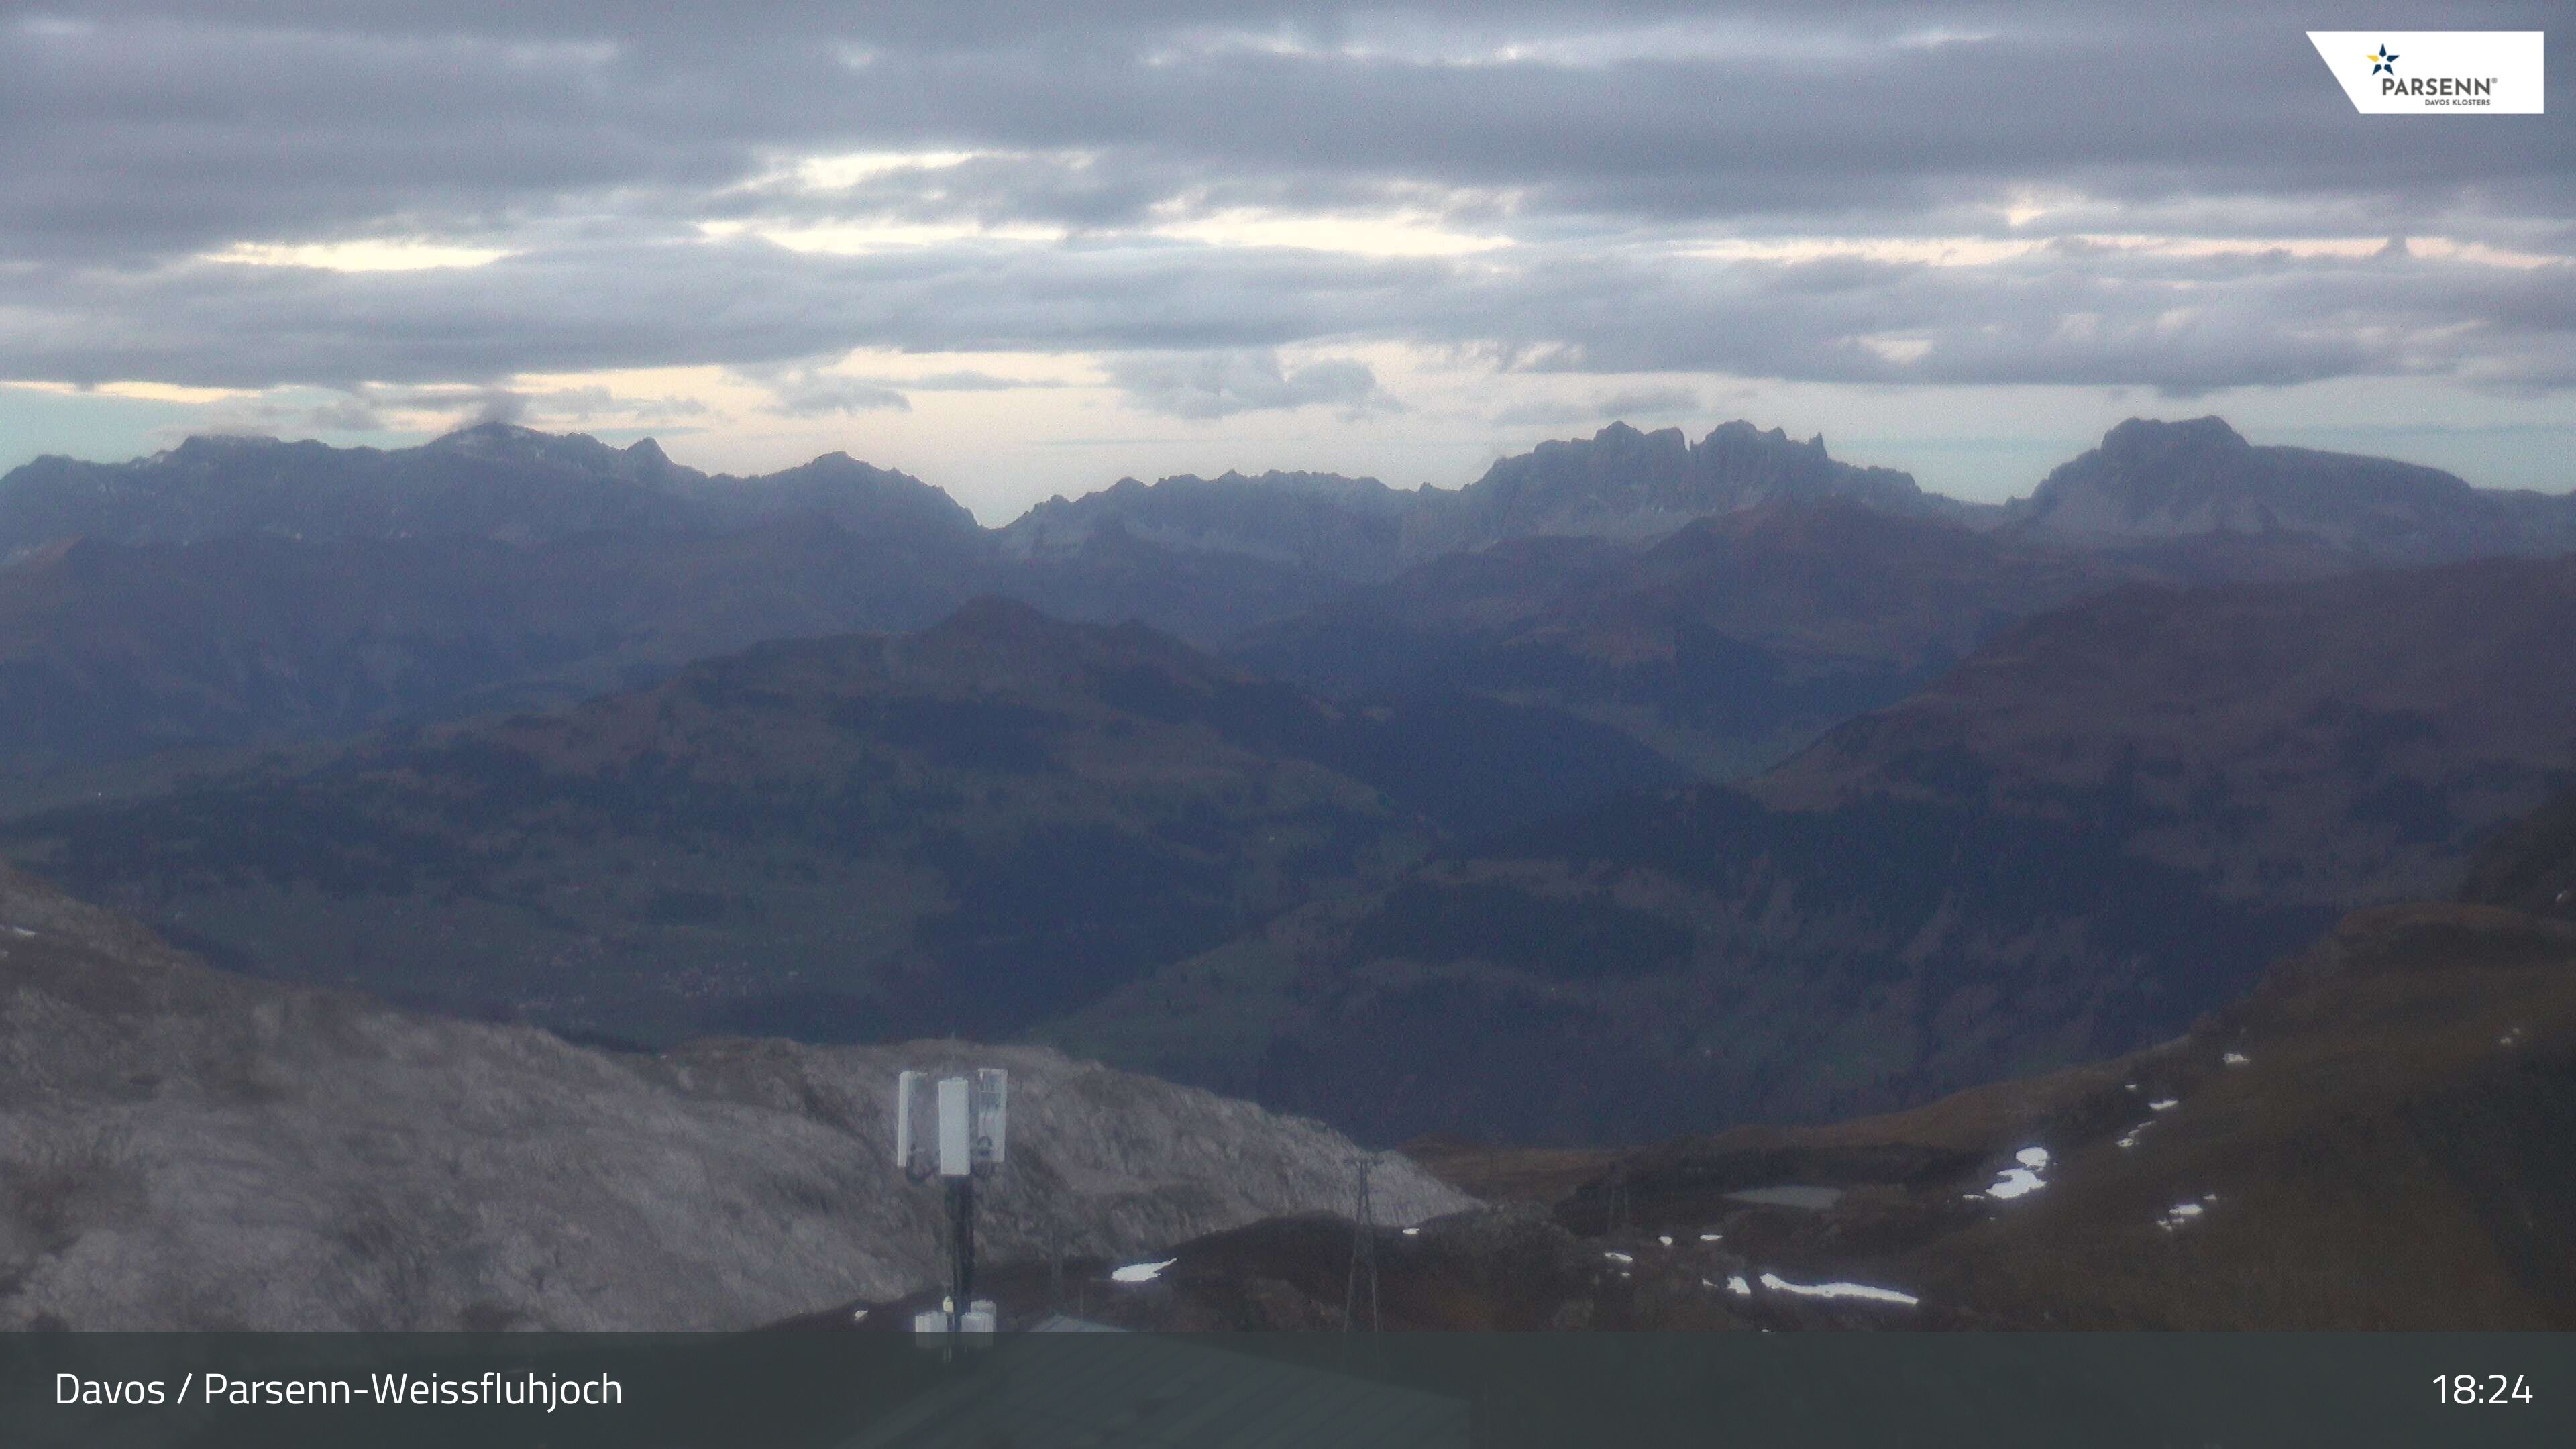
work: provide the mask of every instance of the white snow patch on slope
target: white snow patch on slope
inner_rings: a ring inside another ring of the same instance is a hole
[[[1818,1284],[1798,1284],[1766,1272],[1759,1279],[1764,1287],[1801,1296],[1835,1299],[1856,1299],[1897,1304],[1903,1306],[1916,1306],[1920,1301],[1915,1296],[1889,1289],[1848,1282],[1833,1282]]]
[[[1134,1284],[1154,1281],[1163,1270],[1171,1265],[1177,1259],[1169,1259],[1156,1262],[1131,1264],[1114,1269],[1110,1276],[1116,1282]]]

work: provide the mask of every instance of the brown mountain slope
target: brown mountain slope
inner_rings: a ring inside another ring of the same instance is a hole
[[[1839,727],[1811,749],[1745,788],[1775,809],[1825,810],[1864,799],[1906,800],[2092,825],[2120,833],[2139,858],[2195,872],[2228,896],[2340,906],[2448,891],[2472,842],[2534,808],[2576,757],[2576,556],[2548,561],[2496,560],[2314,581],[2187,591],[2132,590],[2071,606],[2017,627],[1905,703]]]
[[[136,801],[40,812],[8,827],[19,856],[87,895],[126,906],[236,965],[436,1005],[654,1041],[725,1029],[849,1041],[955,1029],[992,1037],[1082,1004],[1122,981],[1220,942],[1277,911],[1386,879],[1446,833],[1669,776],[1657,760],[1606,731],[1481,702],[1348,708],[1243,673],[1140,626],[1068,625],[1006,600],[985,599],[920,633],[780,642],[691,666],[660,686],[599,698],[566,713],[376,737],[315,767],[223,774]]]
[[[978,555],[972,547],[853,535],[826,522],[803,521],[720,535],[594,534],[524,547],[465,537],[309,542],[273,536],[219,538],[183,545],[130,546],[82,540],[49,546],[0,571],[0,773],[20,774],[127,759],[154,750],[251,746],[342,736],[404,720],[561,703],[664,675],[684,662],[770,639],[927,624],[968,597]]]
[[[1423,1158],[1461,1180],[1524,1187],[1519,1204],[1377,1235],[1384,1323],[1392,1328],[2013,1328],[2565,1330],[2576,1327],[2576,927],[2488,907],[2431,903],[2362,912],[2185,1036],[2141,1052],[2033,1079],[1982,1087],[1899,1114],[1807,1127],[1748,1127],[1610,1158],[1574,1187],[1566,1154],[1452,1144]],[[1349,1223],[1304,1219],[1255,1225],[1177,1247],[1152,1284],[1139,1288],[1075,1274],[1088,1313],[1137,1327],[1336,1327],[1352,1249]],[[1003,1295],[1036,1309],[1039,1280],[998,1274]]]
[[[2245,989],[2267,963],[2354,907],[2450,890],[2480,837],[2537,805],[2576,754],[2576,561],[2505,560],[2276,586],[2134,591],[2077,604],[2008,633],[1916,699],[1853,723],[1741,790],[1710,786],[1619,802],[1444,852],[1391,889],[1307,908],[1050,1027],[1055,1040],[1173,1078],[1223,1086],[1391,1140],[1443,1131],[1558,1144],[1634,1140],[1748,1120],[1818,1120],[1915,1104],[1970,1084],[2114,1054],[2163,1037]]]
[[[1330,690],[1453,688],[1560,707],[1625,729],[1700,773],[1734,777],[1770,764],[1840,720],[1904,697],[2014,620],[2149,572],[2128,564],[2049,548],[2012,546],[1954,524],[1888,514],[1850,500],[1772,501],[1693,523],[1644,547],[1594,538],[1519,538],[1423,563],[1389,582],[1247,634],[1233,652],[1255,667]]]

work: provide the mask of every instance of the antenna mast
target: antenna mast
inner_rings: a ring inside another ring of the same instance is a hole
[[[997,1325],[995,1305],[972,1297],[975,1263],[975,1180],[991,1176],[1004,1162],[1007,1124],[1007,1072],[983,1067],[971,1077],[947,1077],[929,1085],[925,1073],[906,1070],[897,1075],[896,1156],[898,1166],[916,1183],[938,1177],[944,1187],[944,1244],[948,1261],[948,1291],[938,1311],[916,1315],[915,1328],[920,1333],[992,1332]]]
[[[1370,1177],[1374,1159],[1364,1155],[1351,1159],[1357,1179],[1352,1252],[1346,1290],[1343,1330],[1347,1335],[1354,1327],[1357,1298],[1364,1273],[1373,1334],[1380,1329],[1379,1283]]]

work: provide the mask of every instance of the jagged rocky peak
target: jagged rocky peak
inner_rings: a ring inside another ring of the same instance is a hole
[[[1376,478],[1274,470],[1254,476],[1232,471],[1210,478],[1181,473],[1148,485],[1131,476],[1076,500],[1058,496],[1038,505],[1002,531],[1002,547],[1008,555],[1024,559],[1077,557],[1093,547],[1135,541],[1186,554],[1235,554],[1342,579],[1379,579],[1396,568],[1402,521],[1422,503],[1421,495],[1395,491]]]
[[[1407,541],[1416,558],[1516,537],[1563,535],[1640,539],[1666,534],[1692,521],[1774,501],[1806,502],[1841,499],[1901,514],[1950,514],[1965,507],[1924,493],[1909,474],[1886,468],[1856,466],[1830,458],[1820,435],[1800,444],[1779,428],[1765,430],[1741,420],[1720,425],[1694,445],[1678,427],[1645,432],[1623,422],[1611,423],[1589,439],[1542,443],[1529,453],[1499,460],[1447,508],[1426,513]]]

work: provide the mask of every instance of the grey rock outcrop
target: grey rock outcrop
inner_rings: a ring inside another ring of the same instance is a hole
[[[1277,1213],[1347,1208],[1357,1147],[1318,1124],[1035,1049],[938,1044],[841,1049],[720,1040],[654,1058],[585,1049],[534,1029],[415,1017],[355,996],[283,988],[202,968],[137,926],[0,868],[0,1328],[733,1329],[918,1286],[936,1275],[938,1192],[906,1182],[890,1163],[890,1083],[897,1068],[1001,1064],[1014,1074],[1011,1161],[986,1196],[982,1252],[992,1262],[1047,1253],[1124,1257]],[[1416,1222],[1469,1202],[1390,1153],[1372,1175],[1381,1219]]]

